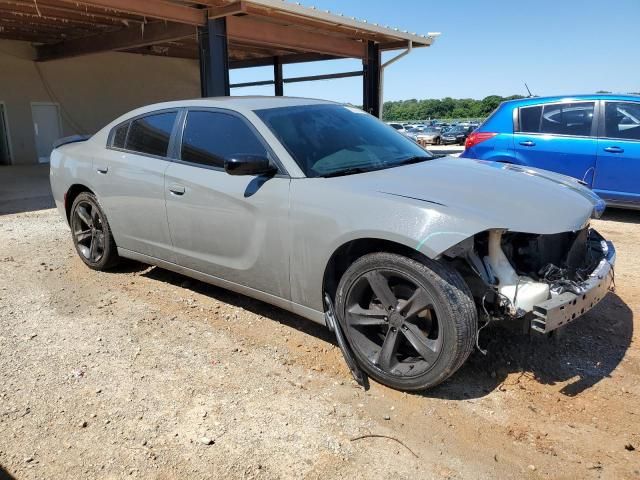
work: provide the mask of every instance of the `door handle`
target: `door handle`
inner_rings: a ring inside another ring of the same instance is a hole
[[[625,150],[620,147],[614,146],[610,146],[612,147],[608,147],[604,148],[605,151],[611,153],[623,153],[624,151]]]
[[[175,195],[180,196],[184,194],[186,190],[184,186],[175,184],[173,184],[169,186],[169,188],[170,192]]]
[[[523,141],[519,142],[520,145],[528,147],[532,147],[536,145],[535,142],[534,142],[530,140],[526,140],[528,141]]]
[[[97,167],[96,169],[98,173],[103,174],[107,174],[108,172],[108,167]]]

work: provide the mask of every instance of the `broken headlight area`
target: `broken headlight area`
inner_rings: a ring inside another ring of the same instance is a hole
[[[554,234],[533,234],[494,230],[480,233],[470,240],[458,246],[454,261],[465,277],[478,303],[479,312],[485,321],[521,319],[535,331],[547,333],[582,315],[603,298],[613,281],[613,267],[615,252],[611,243],[606,241],[594,230],[587,227],[579,231]]]

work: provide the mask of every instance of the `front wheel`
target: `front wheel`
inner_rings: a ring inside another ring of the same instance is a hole
[[[421,262],[400,255],[387,253],[373,253],[360,258],[349,267],[340,281],[336,297],[337,315],[360,366],[375,380],[392,388],[409,391],[423,390],[436,385],[448,378],[463,364],[473,348],[477,326],[477,313],[471,293],[461,276],[454,270],[436,262],[428,260]]]

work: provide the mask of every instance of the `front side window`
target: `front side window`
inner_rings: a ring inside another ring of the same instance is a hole
[[[245,121],[236,116],[220,112],[190,111],[187,115],[182,141],[181,154],[181,160],[189,162],[223,168],[225,160],[240,154],[256,155],[265,157],[269,156],[265,147]]]
[[[287,150],[307,177],[317,177],[356,173],[393,167],[404,164],[433,158],[433,156],[414,142],[373,117],[358,109],[339,105],[327,105],[323,104],[273,108],[255,111],[261,120],[266,124]]]
[[[178,112],[167,112],[148,115],[132,121],[126,141],[126,149],[136,152],[165,157],[167,153],[173,127]]]
[[[609,138],[636,140],[640,140],[640,102],[607,102],[605,108],[605,136]]]

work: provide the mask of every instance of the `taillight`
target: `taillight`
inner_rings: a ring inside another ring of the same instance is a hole
[[[470,148],[476,145],[492,138],[497,135],[497,133],[481,132],[472,132],[467,138],[465,142],[465,148]]]

